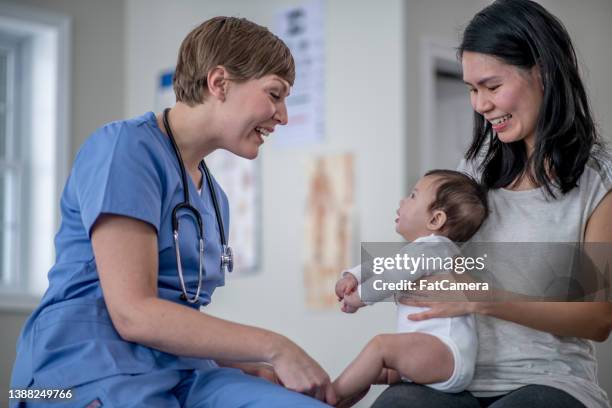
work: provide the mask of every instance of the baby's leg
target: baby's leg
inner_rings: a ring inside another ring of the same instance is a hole
[[[372,339],[355,359],[334,382],[334,389],[340,399],[348,397],[365,389],[376,381],[384,368],[396,370],[403,377],[407,378],[416,383],[425,384],[443,382],[450,378],[454,370],[454,359],[451,352],[443,342],[434,336],[422,333],[379,334]]]

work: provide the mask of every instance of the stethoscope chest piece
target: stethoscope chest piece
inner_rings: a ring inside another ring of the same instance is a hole
[[[222,246],[221,263],[222,268],[226,268],[228,272],[232,272],[233,271],[234,261],[233,252],[231,247],[225,244]]]

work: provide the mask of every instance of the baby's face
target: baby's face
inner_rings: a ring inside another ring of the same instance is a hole
[[[399,209],[397,211],[398,218],[395,220],[396,224],[396,231],[408,241],[412,241],[421,236],[429,235],[431,232],[427,227],[428,222],[432,214],[428,206],[435,200],[436,189],[436,176],[425,176],[418,181],[409,196],[401,200]]]

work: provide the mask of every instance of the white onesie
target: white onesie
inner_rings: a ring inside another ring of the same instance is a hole
[[[397,312],[397,333],[403,333],[418,332],[433,335],[442,341],[451,350],[454,360],[454,371],[450,378],[444,382],[428,384],[425,385],[444,392],[455,393],[463,391],[470,383],[473,377],[478,345],[478,339],[473,314],[453,317],[435,318],[419,321],[408,320],[407,315],[421,312],[429,308],[403,305],[398,303]],[[450,240],[446,237],[432,234],[428,236],[418,238],[405,248],[417,243],[437,243],[445,245],[429,245],[428,256],[438,256],[443,258],[456,256],[460,254],[459,248]],[[353,274],[360,283],[359,290],[361,295],[361,264],[344,272]],[[413,274],[411,279],[419,279],[431,273],[424,272]],[[410,379],[403,378],[404,381],[410,382]]]

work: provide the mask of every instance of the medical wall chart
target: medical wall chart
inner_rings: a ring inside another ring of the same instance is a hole
[[[294,58],[296,69],[296,78],[290,94],[286,101],[288,113],[288,125],[277,128],[273,141],[273,146],[300,146],[323,141],[325,128],[325,108],[324,104],[325,92],[324,76],[325,70],[324,46],[325,42],[324,10],[325,2],[321,0],[315,0],[296,7],[284,8],[277,13],[273,30],[289,47]]]
[[[354,162],[352,154],[337,155],[313,158],[308,165],[307,190],[305,210],[304,241],[304,284],[307,307],[315,309],[325,309],[337,307],[337,301],[334,291],[334,286],[342,270],[348,268],[354,257],[352,257],[354,220],[354,178],[353,174]]]

